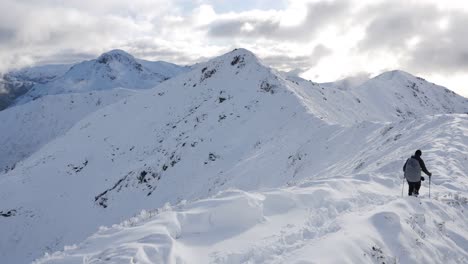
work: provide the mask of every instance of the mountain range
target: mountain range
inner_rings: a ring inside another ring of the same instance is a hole
[[[0,204],[0,258],[9,263],[25,263],[36,259],[36,263],[297,263],[434,263],[439,262],[460,263],[468,259],[467,188],[468,100],[447,89],[402,71],[390,71],[355,85],[345,85],[341,82],[322,84],[281,73],[265,65],[249,50],[238,49],[189,68],[166,63],[139,60],[120,50],[108,52],[95,59],[70,66],[63,74],[35,84],[11,106],[0,112],[0,122],[7,125],[0,132],[1,144],[7,151],[1,151]],[[433,172],[432,199],[401,197],[401,166],[416,149],[422,149],[429,169]],[[415,247],[425,251],[412,253]]]

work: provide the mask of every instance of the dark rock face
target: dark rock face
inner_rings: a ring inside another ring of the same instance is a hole
[[[13,209],[13,210],[4,211],[0,211],[0,216],[7,217],[15,216],[17,211]]]

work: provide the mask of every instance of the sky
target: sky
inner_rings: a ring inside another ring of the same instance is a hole
[[[306,79],[318,82],[328,82],[352,76],[373,76],[388,70],[400,69],[446,87],[468,98],[468,1],[460,0],[237,0],[172,0],[0,0],[0,72],[26,66],[50,63],[69,63],[93,58],[111,49],[123,49],[138,58],[153,60],[162,60],[184,65],[196,63],[225,53],[235,48],[245,48],[255,53],[266,64],[281,71],[291,71]]]

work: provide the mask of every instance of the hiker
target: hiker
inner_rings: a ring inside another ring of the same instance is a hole
[[[424,162],[421,158],[422,152],[421,150],[417,150],[414,155],[409,158],[405,163],[403,167],[404,176],[407,180],[409,186],[408,195],[411,196],[413,195],[417,197],[419,194],[419,190],[421,186],[421,181],[424,181],[424,177],[421,176],[421,170],[430,177],[433,175],[427,169]]]

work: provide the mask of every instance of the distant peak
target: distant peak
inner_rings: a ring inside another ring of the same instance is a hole
[[[246,58],[248,60],[258,60],[257,56],[252,52],[249,50],[242,48],[237,48],[233,50],[224,55],[224,56],[233,58],[238,57]]]
[[[255,54],[249,50],[248,50],[244,48],[237,48],[235,49],[228,53],[228,54],[232,53],[230,54],[243,55],[248,55],[255,56]]]
[[[212,61],[219,62],[225,62],[229,64],[230,64],[230,66],[242,67],[247,64],[253,62],[258,62],[258,59],[255,54],[248,50],[243,48],[237,48],[233,50],[213,59]]]
[[[376,78],[381,79],[388,80],[404,78],[408,79],[409,78],[414,78],[416,77],[407,72],[400,70],[394,70],[390,71],[384,72],[377,76],[376,77]]]
[[[102,54],[97,58],[97,62],[99,63],[103,63],[104,64],[109,62],[110,61],[114,61],[114,60],[122,62],[123,61],[134,61],[135,59],[132,55],[122,50],[118,49],[114,49],[114,50],[109,51]]]

